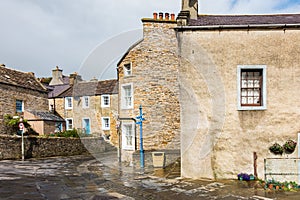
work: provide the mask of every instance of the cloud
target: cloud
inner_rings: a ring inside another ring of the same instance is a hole
[[[181,6],[181,0],[106,0],[53,0],[49,1],[41,0],[0,0],[1,11],[0,16],[1,33],[0,42],[0,63],[4,63],[9,67],[18,69],[24,71],[33,71],[39,76],[47,76],[51,75],[51,70],[57,65],[63,68],[65,73],[68,74],[78,70],[81,64],[88,55],[97,45],[102,43],[114,36],[127,31],[135,29],[142,28],[141,18],[148,17],[152,17],[152,12],[172,12],[177,14],[180,10]],[[300,1],[291,0],[199,0],[200,13],[234,14],[269,13],[275,13],[298,12],[300,9]]]
[[[57,65],[63,68],[66,74],[71,73],[78,70],[81,64],[91,51],[99,44],[119,33],[133,29],[142,28],[140,19],[144,17],[152,17],[152,12],[156,11],[171,12],[178,13],[180,9],[180,2],[175,3],[171,0],[112,0],[108,1],[100,0],[53,0],[49,1],[41,0],[0,0],[1,11],[0,16],[1,34],[0,43],[1,47],[0,52],[0,63],[4,63],[9,67],[15,68],[24,71],[33,71],[39,76],[49,76],[53,68]]]
[[[199,0],[200,13],[215,14],[255,14],[278,13],[293,13],[299,11],[300,2],[296,0],[220,0],[216,1],[206,0]]]

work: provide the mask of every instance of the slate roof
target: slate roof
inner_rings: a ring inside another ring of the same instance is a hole
[[[273,24],[290,25],[300,24],[300,14],[274,14],[270,15],[199,15],[197,20],[193,19],[190,19],[189,24],[189,26],[215,26],[234,25],[238,26],[239,25],[269,25]]]
[[[49,121],[64,122],[65,120],[59,116],[56,115],[48,111],[38,111],[26,110],[29,112],[39,119],[45,121]]]
[[[48,94],[48,98],[54,98],[58,96],[62,93],[69,89],[70,88],[72,87],[68,84],[64,84],[64,85],[46,86],[50,92]]]
[[[118,82],[115,78],[114,80],[109,80],[99,81],[98,84],[96,92],[96,94],[100,95],[105,94],[118,94]]]
[[[72,96],[76,97],[83,96],[92,96],[106,94],[117,94],[118,92],[118,81],[115,79],[111,80],[97,81],[90,81],[84,82],[86,81],[78,82],[74,85],[63,92],[59,95],[57,96],[60,97],[68,97]]]
[[[28,73],[15,70],[2,66],[0,66],[0,83],[4,84],[11,85],[24,88],[42,92],[47,92],[47,90],[35,77],[32,73]]]

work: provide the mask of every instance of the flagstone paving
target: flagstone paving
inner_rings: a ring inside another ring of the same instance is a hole
[[[96,156],[97,159],[91,156],[58,157],[43,159],[33,159],[22,161],[18,161],[6,160],[0,161],[0,199],[7,200],[40,200],[54,200],[58,199],[67,200],[79,200],[86,199],[91,200],[120,199],[124,200],[143,199],[149,200],[160,199],[172,200],[179,199],[183,200],[192,199],[251,199],[255,200],[272,199],[300,199],[299,193],[295,192],[288,193],[284,192],[270,192],[266,191],[261,188],[256,189],[251,185],[245,182],[237,181],[227,181],[217,182],[206,180],[194,181],[192,180],[180,179],[178,171],[173,166],[172,170],[147,168],[143,170],[133,168],[117,162],[116,152],[108,152]]]

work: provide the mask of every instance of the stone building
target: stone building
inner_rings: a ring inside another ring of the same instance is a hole
[[[27,73],[7,68],[5,65],[1,65],[0,68],[0,128],[1,134],[6,134],[6,127],[4,123],[4,116],[7,114],[14,116],[21,116],[29,119],[31,118],[24,114],[29,111],[36,112],[42,112],[47,115],[53,117],[53,122],[54,123],[56,122],[55,115],[49,112],[48,111],[47,89],[36,79],[33,73]],[[36,126],[44,126],[47,122],[41,118],[38,122],[34,120],[28,122],[33,128]],[[47,130],[55,130],[55,124],[48,126]],[[39,132],[41,129],[36,129],[41,135],[44,132]]]
[[[177,45],[176,34],[174,30],[176,26],[176,21],[173,15],[159,13],[159,18],[155,13],[153,19],[142,19],[143,27],[143,39],[131,47],[129,49],[120,60],[118,64],[119,94],[119,109],[120,127],[122,138],[122,161],[133,162],[133,153],[140,148],[139,142],[140,140],[139,131],[136,127],[134,120],[139,113],[139,107],[142,106],[145,120],[143,123],[143,147],[146,152],[153,151],[162,151],[170,150],[170,152],[176,152],[179,158],[180,138],[180,120],[179,91],[178,72]]]
[[[50,107],[66,121],[66,130],[77,129],[83,133],[92,135],[93,136],[102,136],[116,146],[118,143],[118,137],[116,129],[117,107],[118,94],[117,93],[117,80],[108,80],[100,81],[96,80],[87,81],[83,81],[79,75],[75,74],[71,74],[70,77],[66,78],[62,74],[62,70],[57,68],[53,70],[53,78],[49,85],[52,89],[52,93],[48,94]]]
[[[298,151],[284,156],[276,156],[270,153],[268,148],[276,142],[282,144],[289,139],[297,141],[300,126],[297,122],[300,116],[300,95],[298,91],[300,87],[300,43],[300,14],[248,15],[198,15],[198,2],[191,0],[183,0],[182,10],[177,19],[178,25],[175,29],[177,34],[180,63],[179,69],[181,118],[181,162],[182,176],[192,178],[235,178],[239,172],[253,173],[253,152],[257,153],[257,171],[259,177],[264,178],[264,158],[273,157],[298,157]]]

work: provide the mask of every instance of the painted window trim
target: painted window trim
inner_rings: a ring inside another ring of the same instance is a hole
[[[122,149],[125,150],[135,151],[136,150],[135,146],[137,145],[135,145],[136,139],[135,141],[136,136],[135,127],[135,123],[133,122],[122,122]],[[124,133],[124,130],[126,125],[131,125],[132,127],[132,135],[133,139],[132,142],[132,146],[130,146],[126,145],[126,141]]]
[[[237,97],[238,109],[239,111],[254,110],[266,110],[267,108],[267,66],[265,65],[238,65],[237,70]],[[257,69],[262,70],[262,75],[263,79],[262,84],[262,105],[260,106],[241,106],[241,73],[243,69]]]
[[[133,109],[134,107],[134,94],[133,83],[130,83],[126,84],[122,84],[121,87],[121,109]],[[131,106],[126,106],[125,103],[126,105],[125,101],[126,103],[125,98],[125,94],[124,87],[128,87],[129,85],[131,88]]]
[[[123,65],[124,77],[129,77],[133,75],[132,72],[132,62],[127,62],[129,63],[126,63]],[[130,70],[128,70],[127,70],[125,66],[128,65],[130,66]],[[129,71],[130,73],[131,74],[126,73],[124,73]]]
[[[90,104],[90,97],[88,96],[83,96],[82,99],[82,108],[89,108]],[[89,99],[88,100],[88,105],[85,104],[85,98]]]
[[[73,97],[65,97],[65,108],[66,110],[70,110],[73,109]],[[71,105],[69,108],[68,102],[67,98],[68,99],[71,99]]]
[[[18,111],[17,109],[17,105],[16,106],[16,110],[15,108],[17,114],[18,113],[23,113],[24,111],[24,101],[19,99],[16,99],[15,103],[17,104],[17,100],[18,101],[20,101],[22,105],[21,106],[21,111]]]
[[[110,118],[108,117],[104,117],[100,118],[103,120],[101,120],[102,124],[102,130],[110,130]],[[108,120],[109,127],[105,127],[105,119],[109,119]]]
[[[74,128],[74,123],[73,118],[67,118],[65,119],[66,121],[66,130],[73,130]],[[72,120],[72,128],[70,129],[68,128],[69,126],[68,120]]]
[[[110,107],[110,95],[109,95],[103,94],[105,95],[101,95],[101,107]],[[108,105],[105,105],[104,102],[104,97],[108,97]]]

